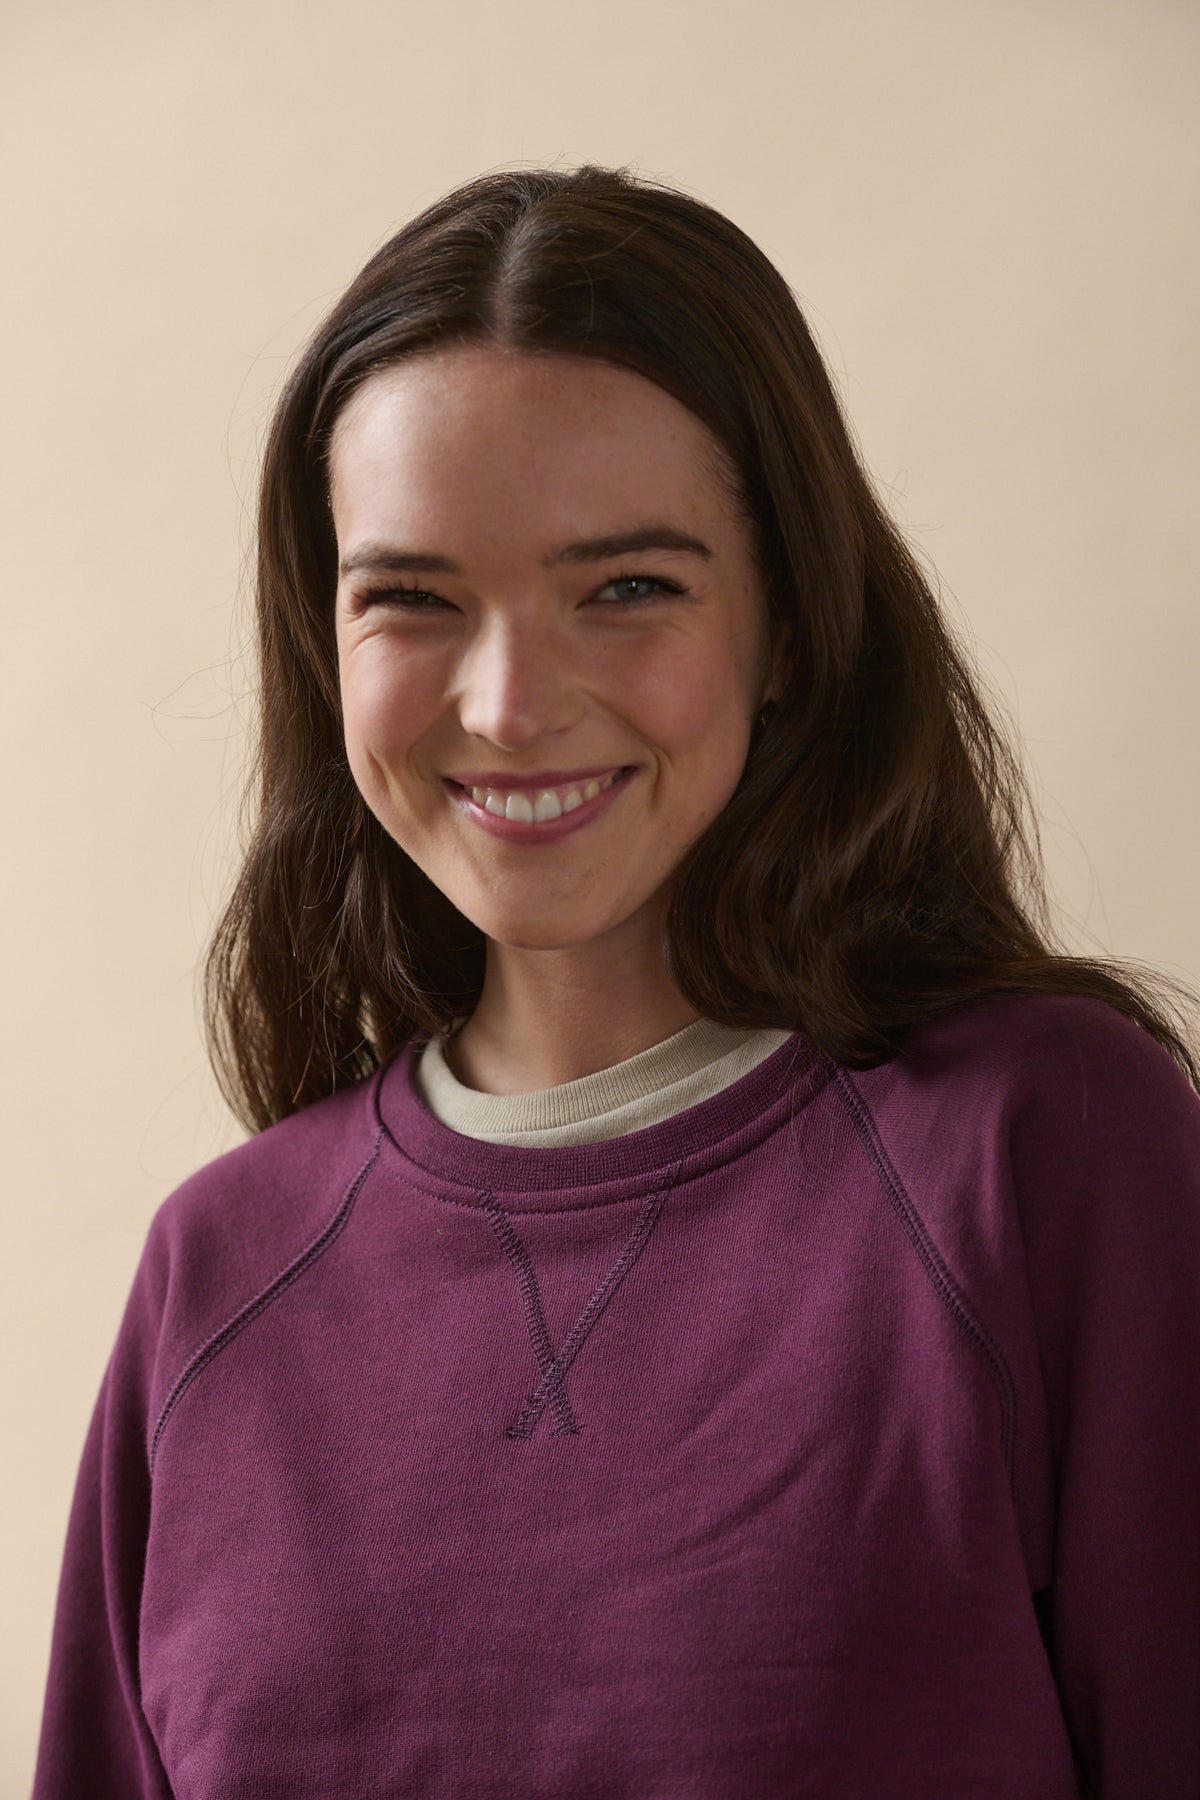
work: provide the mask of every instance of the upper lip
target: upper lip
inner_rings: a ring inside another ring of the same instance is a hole
[[[552,770],[529,774],[522,774],[491,771],[458,773],[444,778],[466,788],[487,788],[509,792],[538,789],[546,789],[580,784],[592,779],[601,779],[610,774],[617,773],[629,765],[606,764],[579,770]]]

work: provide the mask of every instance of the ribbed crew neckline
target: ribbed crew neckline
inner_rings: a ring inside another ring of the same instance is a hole
[[[615,1137],[578,1145],[538,1147],[491,1142],[463,1135],[436,1118],[422,1098],[416,1079],[416,1064],[425,1042],[417,1039],[402,1047],[375,1076],[374,1107],[388,1163],[399,1163],[406,1178],[425,1191],[461,1204],[480,1205],[485,1196],[509,1196],[509,1210],[540,1210],[620,1201],[660,1174],[667,1182],[716,1166],[743,1153],[807,1105],[833,1075],[835,1067],[800,1034],[794,1034],[748,1073],[702,1102],[659,1123]]]
[[[428,1041],[415,1063],[415,1085],[432,1113],[453,1130],[481,1140],[538,1147],[583,1143],[616,1136],[660,1122],[708,1098],[742,1076],[789,1040],[789,1032],[738,1028],[699,1018],[659,1043],[608,1068],[563,1084],[522,1093],[499,1095],[474,1090],[457,1080],[438,1041]]]

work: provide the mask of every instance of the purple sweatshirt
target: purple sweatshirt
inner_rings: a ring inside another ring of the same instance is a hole
[[[366,1081],[319,1102],[208,1164],[169,1197],[153,1219],[86,1442],[66,1541],[34,1800],[366,1800],[404,1795],[436,1800],[1001,1800],[1195,1800],[1200,1793],[1200,1100],[1155,1040],[1100,1001],[1019,996],[971,1004],[916,1030],[900,1057],[869,1072],[844,1072],[791,1041],[730,1087],[664,1123],[601,1143],[545,1150],[481,1143],[440,1124],[417,1096],[411,1047]]]

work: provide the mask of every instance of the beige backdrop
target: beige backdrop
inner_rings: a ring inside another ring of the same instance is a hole
[[[644,0],[409,3],[405,0],[7,0],[0,21],[0,118],[4,141],[3,708],[9,800],[3,911],[8,1188],[5,1204],[6,1595],[0,1791],[28,1791],[67,1508],[87,1420],[151,1213],[179,1179],[239,1138],[207,1073],[194,1004],[194,966],[226,883],[247,711],[245,570],[253,471],[270,400],[305,333],[372,249],[414,211],[474,172],[514,164],[617,162],[679,182],[747,228],[793,283],[839,379],[869,463],[1021,727],[1044,801],[1047,860],[1070,940],[1200,977],[1195,496],[1200,392],[1196,366],[1198,10],[1187,0]]]

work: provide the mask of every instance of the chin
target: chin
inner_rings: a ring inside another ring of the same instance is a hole
[[[572,929],[565,924],[556,924],[551,920],[518,922],[482,920],[478,924],[489,941],[506,948],[529,951],[552,951],[569,949],[591,941],[603,934],[605,927],[588,928],[583,925]]]
[[[549,904],[540,912],[531,906],[519,910],[497,909],[494,904],[467,911],[472,922],[490,942],[515,950],[544,951],[564,950],[580,946],[605,935],[620,921],[606,916],[587,915],[580,909]]]

